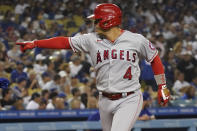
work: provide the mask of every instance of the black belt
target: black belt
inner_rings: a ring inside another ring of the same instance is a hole
[[[105,97],[109,98],[111,100],[117,100],[121,98],[123,98],[130,95],[136,93],[133,91],[129,92],[123,93],[111,93],[101,92],[101,94]]]

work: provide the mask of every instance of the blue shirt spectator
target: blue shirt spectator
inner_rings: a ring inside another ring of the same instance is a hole
[[[150,120],[155,119],[155,116],[151,113],[149,112],[148,108],[151,103],[151,99],[150,95],[146,90],[143,94],[143,105],[142,110],[139,116],[138,120]]]
[[[194,78],[193,78],[191,82],[190,81],[191,86],[195,87],[196,90],[197,88],[197,72]]]
[[[24,65],[22,63],[18,62],[17,61],[17,65],[16,69],[11,72],[11,81],[13,82],[17,82],[17,78],[21,77],[28,78],[27,73],[23,72],[23,69]]]
[[[143,61],[142,60],[140,64],[141,70],[141,74],[140,79],[143,80],[154,80],[154,76],[151,65],[149,64],[151,63],[149,63],[144,60]]]
[[[140,117],[144,115],[148,115],[150,117],[154,114],[150,113],[150,111],[146,108],[144,108],[141,112],[139,116]]]
[[[27,92],[26,87],[27,81],[26,77],[19,77],[17,80],[17,85],[13,88],[14,98],[21,97],[22,97],[26,96]]]
[[[149,64],[146,60],[142,60],[144,61],[141,61],[140,65],[141,71],[140,80],[144,81],[147,85],[151,85],[152,86],[154,91],[158,90],[157,89],[157,85],[155,81],[154,76],[151,65],[150,66],[150,62]]]
[[[173,83],[174,81],[174,69],[171,64],[166,61],[163,61],[163,63],[165,70],[165,75],[167,79],[172,81]]]
[[[9,87],[10,81],[8,79],[4,78],[0,78],[0,88],[5,89],[7,89]]]

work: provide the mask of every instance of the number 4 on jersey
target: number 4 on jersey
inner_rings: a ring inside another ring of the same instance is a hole
[[[131,65],[127,70],[123,77],[125,79],[131,80],[132,76],[131,71]]]

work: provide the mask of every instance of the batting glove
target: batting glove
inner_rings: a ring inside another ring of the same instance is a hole
[[[24,52],[29,49],[32,49],[36,47],[36,43],[35,45],[34,41],[27,41],[23,42],[18,42],[15,44],[20,45],[20,49],[23,53]]]
[[[161,106],[165,106],[168,102],[170,98],[170,92],[166,85],[159,85],[158,94],[158,102]]]

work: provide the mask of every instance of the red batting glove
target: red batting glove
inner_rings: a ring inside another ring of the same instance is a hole
[[[20,45],[20,49],[23,53],[24,52],[28,49],[32,49],[36,47],[35,43],[33,42],[35,41],[27,41],[23,42],[18,42],[15,44]]]
[[[163,85],[159,85],[158,94],[158,102],[161,106],[165,106],[168,102],[170,98],[170,92],[168,88],[167,88],[165,84]]]

